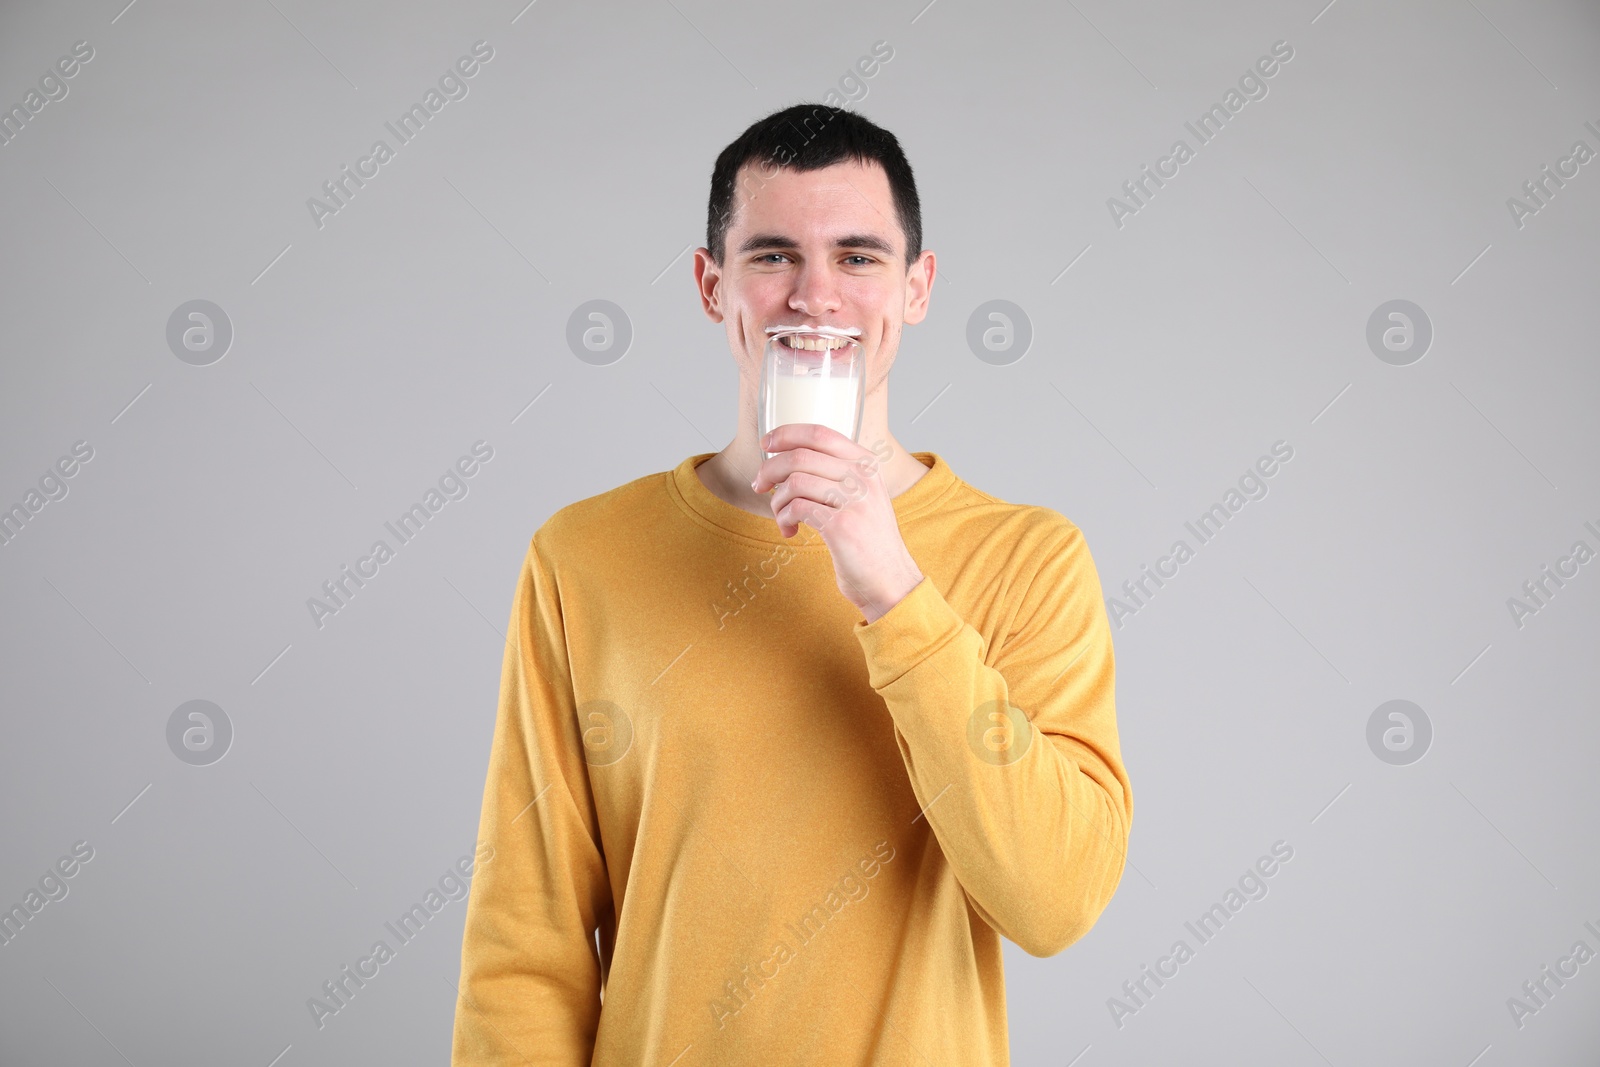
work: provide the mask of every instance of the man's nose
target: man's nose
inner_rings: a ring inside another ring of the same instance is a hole
[[[829,265],[806,265],[797,278],[795,289],[789,302],[791,308],[808,316],[816,317],[841,308],[842,304],[837,277]]]

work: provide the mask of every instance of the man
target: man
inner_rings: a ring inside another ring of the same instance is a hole
[[[936,259],[921,247],[920,209],[911,171],[894,136],[849,111],[803,104],[758,121],[719,155],[713,173],[706,245],[693,266],[705,314],[724,325],[740,374],[738,431],[729,446],[558,510],[533,536],[516,591],[479,835],[497,851],[476,873],[468,903],[453,1064],[748,1065],[1007,1064],[1001,935],[1038,957],[1059,953],[1093,926],[1121,880],[1133,805],[1115,723],[1113,650],[1096,571],[1080,530],[1050,508],[1009,504],[965,484],[936,453],[906,453],[889,430],[887,380],[904,328],[926,316]],[[861,445],[822,425],[787,425],[758,443],[755,401],[767,326],[856,326],[868,364]]]

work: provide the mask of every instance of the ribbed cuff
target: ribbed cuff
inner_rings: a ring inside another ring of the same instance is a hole
[[[909,593],[874,622],[857,621],[854,631],[862,646],[869,670],[869,682],[875,690],[881,691],[928,658],[958,636],[966,621],[949,605],[930,577],[925,576]]]

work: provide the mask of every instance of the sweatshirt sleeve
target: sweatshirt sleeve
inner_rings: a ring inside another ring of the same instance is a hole
[[[451,1061],[453,1067],[512,1064],[589,1065],[599,1018],[602,972],[594,935],[598,925],[610,921],[613,905],[574,705],[561,607],[553,573],[541,557],[537,534],[525,559],[515,592],[480,820],[479,840],[493,847],[492,859],[480,863],[472,879],[466,914]]]
[[[888,706],[911,785],[932,831],[977,915],[1033,956],[1053,956],[1086,934],[1109,902],[1123,873],[1132,814],[1132,789],[1122,762],[1115,716],[1113,647],[1098,576],[1080,529],[1061,518],[1065,532],[1052,535],[1032,571],[1012,581],[1023,597],[1001,646],[992,657],[986,640],[952,608],[929,576],[879,619],[855,624],[873,686]]]

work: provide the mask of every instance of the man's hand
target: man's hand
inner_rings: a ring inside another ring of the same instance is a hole
[[[773,488],[771,506],[782,537],[793,537],[802,522],[821,534],[833,559],[839,591],[872,623],[905,597],[924,577],[904,544],[889,494],[883,483],[876,455],[829,427],[818,424],[789,424],[776,428],[760,443],[763,450],[777,453],[761,463],[751,487],[759,494]]]

